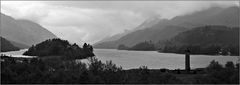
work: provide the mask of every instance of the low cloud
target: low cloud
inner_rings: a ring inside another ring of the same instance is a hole
[[[52,32],[59,37],[76,43],[81,44],[84,42],[92,43],[92,44],[106,37],[123,32],[125,30],[129,30],[133,29],[143,22],[143,21],[149,17],[154,16],[161,16],[161,18],[171,19],[172,18],[179,15],[182,15],[205,9],[214,6],[219,6],[226,7],[234,5],[239,5],[237,2],[211,1],[200,2],[196,1],[169,1],[171,2],[163,1],[113,1],[115,2],[107,1],[70,1],[66,2],[60,1],[56,2],[50,1],[42,2],[44,1],[1,1],[1,12],[7,15],[9,15],[17,19],[25,19],[33,21],[38,23]]]
[[[2,7],[3,11],[2,12],[8,15],[12,16],[17,19],[25,19],[33,21],[38,23],[52,32],[61,38],[66,39],[72,42],[76,42],[80,44],[84,42],[93,43],[94,43],[100,40],[105,37],[109,36],[122,32],[126,29],[130,29],[133,28],[144,20],[140,14],[135,13],[131,11],[124,10],[120,11],[112,10],[106,10],[94,8],[88,9],[90,8],[82,8],[65,6],[57,5],[50,5],[42,2],[36,3],[38,2],[24,2],[26,3],[20,2],[5,2],[7,3],[3,3]]]

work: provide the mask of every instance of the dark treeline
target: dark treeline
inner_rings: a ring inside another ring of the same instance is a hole
[[[213,45],[205,46],[206,47],[199,45],[188,45],[178,46],[174,45],[172,46],[165,46],[163,49],[159,50],[160,52],[171,53],[178,53],[183,54],[185,53],[184,49],[189,49],[191,52],[191,54],[199,54],[214,55],[231,55],[238,56],[239,54],[239,47],[237,46],[231,46],[225,47],[217,45]]]
[[[152,51],[156,50],[155,45],[150,41],[144,41],[146,42],[142,42],[135,45],[131,47],[128,47],[122,44],[118,46],[118,49],[121,50],[130,50],[143,51]]]
[[[231,27],[212,25],[208,25],[210,26],[204,26],[193,28],[190,30],[185,31],[180,33],[174,37],[168,40],[162,40],[156,43],[150,41],[148,42],[140,42],[137,44],[131,47],[128,47],[123,44],[119,45],[118,48],[118,49],[123,50],[138,50],[147,51],[152,50],[150,51],[157,50],[160,52],[171,53],[178,53],[182,54],[185,53],[185,50],[188,49],[191,51],[191,54],[197,54],[216,55],[229,55],[238,56],[239,54],[239,27]]]
[[[4,84],[17,84],[15,83],[22,84],[96,84],[100,83],[101,84],[105,83],[110,84],[136,84],[140,83],[144,84],[148,83],[155,84],[185,84],[189,83],[196,84],[239,84],[239,64],[235,65],[231,62],[227,62],[224,66],[215,61],[211,62],[208,67],[204,68],[203,73],[198,74],[179,74],[165,71],[148,69],[145,65],[137,69],[128,70],[124,70],[120,67],[117,66],[110,61],[104,63],[97,59],[93,57],[89,59],[90,63],[88,64],[82,63],[78,61],[74,60],[63,60],[59,58],[53,59],[42,60],[41,58],[15,58],[1,55],[1,83]]]
[[[61,56],[61,57],[74,59],[77,58],[77,59],[81,59],[94,56],[93,49],[94,48],[90,45],[85,43],[84,44],[82,48],[80,47],[75,43],[71,45],[67,40],[63,40],[59,39],[55,38],[57,39],[50,39],[42,42],[36,45],[31,46],[23,55],[33,56],[44,57],[49,56],[47,57],[52,56]]]
[[[161,52],[181,53],[184,53],[185,48],[186,49],[190,49],[192,54],[199,54],[216,55],[220,54],[221,55],[239,55],[239,27],[232,28],[224,26],[205,26],[201,27],[198,27],[193,29],[179,34],[170,40],[166,41],[165,40],[165,45],[161,50]]]

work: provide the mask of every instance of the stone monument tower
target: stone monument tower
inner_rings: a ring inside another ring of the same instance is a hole
[[[190,51],[191,50],[187,49],[185,51],[185,69],[188,73],[190,70]]]

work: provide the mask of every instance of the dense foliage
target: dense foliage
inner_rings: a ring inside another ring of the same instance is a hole
[[[95,84],[99,83],[118,84],[125,84],[123,83],[132,84],[142,83],[161,84],[179,84],[181,83],[210,84],[222,83],[227,84],[238,84],[239,76],[239,64],[235,66],[232,62],[228,62],[224,67],[217,62],[213,61],[211,63],[204,71],[204,73],[190,74],[184,74],[174,73],[164,69],[158,70],[153,70],[149,69],[145,66],[141,66],[140,68],[136,69],[124,70],[120,67],[117,66],[110,61],[104,63],[97,59],[93,57],[89,59],[90,63],[87,64],[79,62],[78,60],[71,60],[66,61],[59,58],[44,60],[41,58],[15,58],[1,55],[1,84],[48,84]]]
[[[213,60],[206,69],[206,70],[208,74],[206,75],[201,75],[194,77],[196,83],[200,83],[201,84],[205,83],[220,84],[239,84],[239,63],[235,65],[234,66],[233,62],[227,62],[224,67],[216,61]]]
[[[35,47],[34,45],[27,50],[29,51],[27,51],[22,55],[37,56],[41,57],[46,56],[64,56],[68,58],[75,59],[82,59],[87,57],[91,57],[94,56],[93,49],[91,45],[84,43],[83,47],[82,48],[78,46],[78,45],[74,43],[72,46],[68,41],[59,39],[50,39],[48,40],[47,40],[38,44]]]
[[[1,52],[13,51],[20,50],[18,47],[16,47],[9,41],[4,38],[0,37],[0,42],[1,40],[0,46]]]
[[[132,47],[128,47],[124,45],[119,45],[118,48],[120,50],[130,50],[143,51],[151,51],[156,50],[155,47],[155,46],[150,40],[149,42],[147,41],[143,42],[137,44]]]
[[[190,49],[192,54],[205,54],[214,55],[218,54],[225,55],[239,55],[239,28],[235,27],[236,28],[232,28],[224,26],[202,26],[204,27],[193,28],[193,29],[179,34],[172,39],[167,41],[164,42],[166,43],[160,43],[165,45],[161,50],[161,52],[180,53],[184,53],[184,50],[188,48],[189,49]]]

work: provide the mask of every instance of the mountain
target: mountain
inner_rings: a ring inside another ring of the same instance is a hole
[[[12,41],[9,40],[10,43],[11,41],[12,45],[15,45],[13,46],[17,47],[21,49],[29,48],[30,47],[24,44],[19,43]]]
[[[105,41],[107,42],[102,42],[94,44],[93,46],[94,48],[98,48],[111,49],[115,49],[119,46],[117,45],[121,45],[119,44],[114,43],[117,41]]]
[[[122,44],[128,47],[131,47],[136,44],[142,42],[151,40],[152,41],[155,43],[160,41],[169,39],[173,37],[179,33],[196,27],[208,25],[222,25],[230,27],[237,27],[239,24],[239,7],[235,6],[227,8],[216,7],[212,7],[208,9],[200,11],[195,12],[190,14],[179,16],[177,16],[169,20],[160,20],[156,23],[151,26],[149,26],[144,29],[144,28],[141,30],[137,30],[126,35],[117,40],[113,41],[103,42],[96,45],[93,47],[106,48],[116,48],[119,46],[118,45]]]
[[[19,50],[19,48],[15,47],[12,43],[4,38],[0,37],[1,40],[0,41],[1,41],[0,46],[1,52],[14,51]]]
[[[162,27],[162,29],[148,29],[138,30],[134,32],[128,34],[115,41],[113,41],[103,42],[96,45],[93,47],[100,48],[116,48],[119,46],[117,45],[123,44],[127,46],[127,47],[131,47],[140,42],[149,41],[158,42],[159,40],[163,40],[168,39],[176,35],[180,32],[182,32],[188,29],[186,28],[175,26],[164,26],[166,27]]]
[[[124,45],[120,45],[118,46],[118,50],[128,50],[141,51],[155,51],[156,50],[155,45],[155,44],[150,41],[144,41],[146,42],[142,42],[138,43],[132,47],[128,47]]]
[[[181,44],[195,45],[206,44],[210,44],[212,43],[222,45],[222,46],[227,45],[238,45],[239,43],[239,27],[235,27],[231,28],[232,27],[222,26],[213,25],[209,26],[205,26],[194,28],[191,30],[190,30],[180,33],[171,40],[176,43],[177,42]]]
[[[121,33],[108,37],[104,38],[95,44],[98,44],[104,42],[114,41],[119,39],[129,33],[128,31],[126,32]]]
[[[109,47],[103,46],[102,47],[103,44],[108,42],[115,41],[121,38],[126,35],[136,31],[145,29],[153,26],[154,25],[158,24],[158,22],[159,22],[164,19],[160,19],[159,16],[152,16],[154,17],[149,17],[151,18],[147,19],[141,24],[137,27],[131,30],[126,30],[125,32],[121,33],[108,37],[101,40],[95,44],[94,43],[94,47],[99,48],[104,47],[108,48]],[[111,45],[109,48],[112,48]]]
[[[221,51],[226,53],[229,52],[235,55],[239,55],[239,30],[240,28],[238,27],[231,27],[223,26],[212,25],[208,26],[205,26],[197,27],[187,31],[180,33],[176,36],[165,43],[165,48],[163,48],[163,52],[169,52],[180,53],[184,53],[185,48],[186,49],[190,49],[192,54],[216,54]]]
[[[155,16],[153,17],[149,17],[151,18],[147,19],[137,27],[131,30],[128,30],[122,33],[114,35],[110,37],[105,38],[95,44],[94,45],[95,48],[104,48],[108,49],[117,48],[118,46],[118,44],[116,44],[116,41],[125,36],[129,34],[131,34],[137,31],[140,31],[151,27],[157,24],[161,21],[165,21],[165,19],[160,19],[159,16]]]
[[[131,46],[130,47],[140,42],[149,41],[156,42],[160,40],[163,40],[168,39],[176,35],[180,32],[182,32],[188,29],[185,28],[176,26],[164,26],[166,27],[162,27],[162,29],[149,29],[139,30],[135,32],[133,32],[125,36],[124,36],[118,40],[117,41],[116,43],[119,44],[123,44],[127,46]]]
[[[160,16],[152,16],[154,17],[150,17],[147,19],[141,24],[136,28],[135,29],[141,30],[145,29],[150,28],[155,25],[156,25],[161,22],[165,21],[165,19],[161,19]]]
[[[236,6],[232,6],[234,7],[224,8],[218,7],[214,7],[201,11],[195,12],[191,14],[181,16],[177,16],[168,22],[175,25],[182,26],[190,28],[192,28],[207,25],[222,25],[230,27],[235,27],[239,26],[239,16],[240,12],[239,10],[240,8]]]
[[[23,47],[27,46],[29,47],[34,44],[38,43],[47,39],[56,38],[56,36],[52,33],[38,24],[31,21],[25,20],[17,20],[9,16],[5,15],[1,13],[1,36],[13,42],[20,43],[15,45],[18,46],[20,45],[18,44],[22,44],[23,45],[19,47]]]

